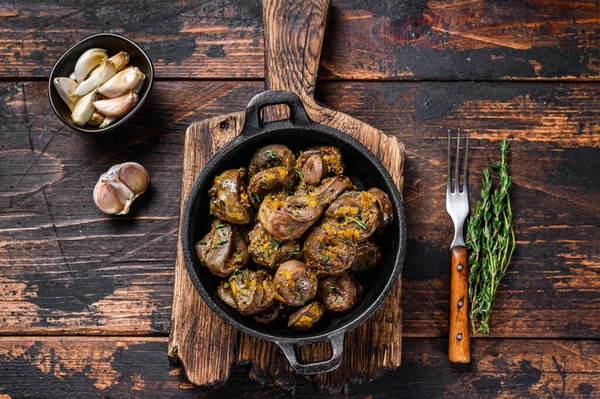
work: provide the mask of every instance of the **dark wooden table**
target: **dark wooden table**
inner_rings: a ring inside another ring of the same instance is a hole
[[[393,1],[333,0],[316,99],[401,138],[407,149],[404,196],[409,230],[409,245],[403,276],[404,335],[403,366],[368,384],[347,386],[347,395],[358,398],[419,397],[600,397],[600,85],[600,5],[595,1]],[[251,97],[263,89],[263,44],[260,1],[85,2],[26,0],[0,3],[0,398],[35,397],[286,397],[291,390],[306,398],[318,395],[311,383],[299,377],[294,386],[272,387],[249,381],[244,365],[236,366],[230,381],[219,389],[198,389],[187,383],[180,369],[170,367],[166,357],[179,209],[184,131],[190,122],[244,108]],[[513,193],[518,245],[511,269],[500,287],[490,335],[473,339],[473,364],[463,367],[451,366],[446,359],[448,304],[448,249],[453,227],[444,209],[446,128],[472,128],[471,187],[479,187],[480,172],[497,153],[500,138],[512,139]],[[76,41],[103,30],[123,34],[142,45],[154,61],[158,80],[143,110],[117,131],[98,137],[79,134],[62,125],[51,111],[47,97],[47,76],[56,59]],[[98,177],[113,164],[134,160],[148,167],[152,189],[137,201],[128,217],[108,218],[95,209],[90,193]]]

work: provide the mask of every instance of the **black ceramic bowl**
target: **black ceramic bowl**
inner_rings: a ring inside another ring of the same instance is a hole
[[[188,195],[183,212],[181,238],[185,262],[193,284],[211,309],[228,323],[243,332],[255,337],[274,342],[281,348],[295,371],[304,374],[311,374],[333,370],[342,362],[344,337],[346,333],[359,325],[372,315],[383,302],[397,280],[402,268],[406,245],[406,223],[401,198],[396,186],[388,172],[378,159],[362,144],[347,134],[310,120],[301,101],[294,93],[286,91],[268,91],[255,96],[247,107],[244,128],[238,137],[220,149],[207,163],[196,179]],[[378,240],[383,255],[376,272],[368,278],[360,281],[364,288],[363,299],[348,312],[337,314],[329,312],[309,331],[293,331],[283,323],[272,325],[258,324],[250,317],[242,315],[224,303],[218,296],[217,289],[221,279],[213,275],[208,268],[200,264],[194,246],[210,229],[209,198],[208,192],[215,176],[228,169],[247,166],[256,150],[266,145],[277,143],[286,145],[295,151],[317,145],[331,145],[340,148],[345,164],[345,173],[360,190],[378,187],[387,193],[394,207],[394,219],[392,224]],[[330,360],[309,364],[300,364],[296,358],[294,347],[315,342],[329,342],[334,350]],[[290,110],[290,119],[272,122],[263,122],[259,116],[262,108],[274,104],[287,104]]]
[[[154,75],[154,70],[152,62],[145,52],[134,42],[120,35],[108,33],[104,33],[88,37],[73,46],[57,61],[50,74],[49,83],[49,97],[52,108],[61,121],[73,129],[85,133],[103,133],[111,130],[123,124],[141,107],[149,93],[153,83]],[[98,48],[105,49],[110,57],[122,50],[130,55],[129,65],[138,67],[146,76],[143,86],[138,96],[138,102],[132,110],[103,129],[91,126],[78,126],[72,122],[70,109],[61,98],[53,84],[54,77],[67,77],[73,72],[76,62],[83,53],[90,48]]]

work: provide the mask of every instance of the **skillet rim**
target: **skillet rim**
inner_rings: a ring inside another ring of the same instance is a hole
[[[388,296],[402,271],[406,249],[407,236],[406,221],[402,199],[395,183],[387,170],[376,156],[365,146],[353,137],[334,128],[309,120],[310,125],[296,125],[288,119],[263,123],[259,131],[245,124],[239,135],[218,150],[206,163],[196,178],[188,194],[185,202],[181,225],[181,242],[186,268],[194,286],[210,309],[228,324],[240,331],[257,338],[277,343],[304,345],[316,342],[329,342],[332,337],[349,332],[364,322],[375,313]],[[302,130],[304,135],[315,132],[329,136],[352,147],[373,164],[388,186],[395,212],[399,237],[399,243],[398,250],[393,258],[394,263],[392,272],[384,287],[368,307],[356,316],[331,331],[310,334],[300,337],[288,337],[277,334],[264,333],[239,322],[222,310],[211,297],[201,281],[191,255],[191,251],[194,247],[194,243],[190,241],[191,223],[195,219],[192,211],[193,205],[200,193],[200,189],[204,180],[215,174],[214,169],[222,158],[231,151],[238,152],[242,150],[239,146],[253,138],[278,131],[291,129]]]

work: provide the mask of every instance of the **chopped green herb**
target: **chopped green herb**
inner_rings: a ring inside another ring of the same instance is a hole
[[[263,177],[261,181],[264,186],[269,187],[270,187],[270,184],[266,181],[266,177]]]
[[[321,263],[326,262],[331,258],[328,256],[323,256],[320,261]]]
[[[269,156],[273,159],[275,159],[275,152],[272,150],[268,150],[267,152]]]
[[[240,270],[236,268],[235,270],[234,268],[233,275],[235,276],[239,275],[241,272]]]
[[[347,219],[354,222],[359,225],[362,229],[366,230],[368,226],[367,225],[365,222],[356,218],[351,217],[347,217]]]
[[[215,229],[220,229],[226,226],[219,221],[217,221],[217,223],[215,227],[217,228]]]
[[[260,199],[259,195],[257,193],[255,196],[257,202],[260,203],[261,202]]]
[[[329,290],[334,291],[336,290],[336,286],[332,285],[329,285],[328,288]]]
[[[292,204],[291,206],[293,210],[297,210],[298,208],[296,205]]]
[[[303,175],[301,170],[297,168],[295,168],[295,172],[298,174],[302,181],[304,180]]]
[[[324,265],[324,270],[325,270],[329,271],[331,268],[331,266],[330,265],[326,265],[325,267]]]
[[[300,251],[294,250],[296,251],[289,251],[288,254],[293,255],[299,254],[302,252]]]
[[[289,231],[290,230],[292,233],[294,230],[294,228],[292,226],[288,225],[287,227]]]
[[[218,242],[217,245],[223,245],[229,242],[228,240],[222,240]]]
[[[203,241],[199,242],[200,245],[207,245],[207,242]]]
[[[243,258],[243,254],[240,252],[236,252],[235,255],[235,259],[239,261],[240,260]]]
[[[287,195],[287,192],[285,187],[282,187],[282,194]]]
[[[275,250],[278,250],[280,247],[282,243],[281,241],[271,239],[270,241],[272,248],[273,246]]]
[[[245,289],[248,287],[245,285],[240,286],[241,289]]]

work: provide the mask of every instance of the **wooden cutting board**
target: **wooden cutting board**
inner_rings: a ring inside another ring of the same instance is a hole
[[[312,120],[350,134],[369,148],[385,164],[401,192],[403,181],[404,145],[396,139],[348,115],[327,108],[315,102],[314,93],[329,4],[329,0],[306,0],[290,2],[283,0],[264,0],[263,5],[263,17],[265,41],[266,89],[282,89],[294,91],[301,97]],[[275,344],[253,338],[239,332],[225,323],[209,309],[195,289],[189,277],[184,263],[180,241],[178,241],[169,351],[169,357],[173,364],[181,365],[189,381],[195,385],[210,386],[227,381],[232,364],[251,364],[250,377],[261,382],[287,386],[293,385],[294,373],[283,355]],[[371,318],[346,336],[343,362],[338,370],[312,376],[318,388],[324,391],[338,391],[348,384],[369,381],[386,371],[398,367],[401,362],[401,282],[399,278],[388,298]],[[182,208],[190,188],[199,172],[214,152],[239,134],[244,124],[244,112],[235,112],[191,124],[186,132],[182,189]],[[315,344],[301,349],[300,358],[307,361],[322,360],[331,356],[331,348],[326,344]]]

